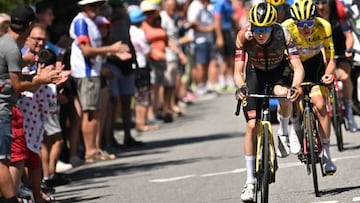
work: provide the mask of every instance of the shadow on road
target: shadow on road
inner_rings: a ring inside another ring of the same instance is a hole
[[[360,189],[360,186],[350,186],[351,187],[334,188],[336,189],[324,190],[320,191],[320,195],[322,196],[327,195],[332,195],[330,196],[336,195],[341,193],[346,192],[353,190],[357,190]]]

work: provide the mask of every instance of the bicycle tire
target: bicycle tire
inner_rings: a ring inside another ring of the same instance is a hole
[[[268,203],[269,188],[270,180],[270,164],[269,141],[269,129],[267,125],[264,125],[263,132],[263,137],[262,135],[263,142],[262,161],[263,173],[261,179],[262,184],[261,187],[261,203]]]
[[[310,159],[312,178],[313,176],[313,181],[314,189],[316,197],[320,197],[318,186],[318,182],[317,171],[316,166],[318,158],[318,155],[315,150],[315,144],[316,144],[314,140],[316,137],[313,133],[317,133],[316,128],[315,116],[313,112],[310,109],[310,107],[306,107],[304,111],[304,117],[306,120],[306,137],[308,145]]]
[[[340,110],[340,105],[338,95],[336,90],[334,86],[331,91],[332,97],[333,97],[332,106],[332,116],[331,121],[336,137],[337,143],[337,147],[340,152],[343,151],[344,147],[343,142],[343,137],[342,128],[341,124],[343,123]]]

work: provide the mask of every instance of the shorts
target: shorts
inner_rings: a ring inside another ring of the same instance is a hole
[[[272,70],[267,71],[256,69],[249,63],[247,63],[246,72],[246,82],[249,89],[249,93],[254,93],[263,94],[266,85],[270,85],[272,87],[278,85],[290,87],[292,81],[291,81],[293,73],[289,66],[289,64],[285,59],[278,67]],[[247,106],[243,107],[244,115],[247,121],[253,119],[261,119],[261,111],[262,99],[258,98],[247,98]]]
[[[321,52],[320,53],[311,58],[307,60],[302,62],[304,69],[305,73],[304,82],[320,82],[322,77],[325,73],[325,70],[326,68],[323,60],[323,56]]]
[[[13,138],[11,146],[11,161],[12,163],[24,160],[28,157],[27,154],[27,147],[23,125],[23,117],[18,107],[14,106],[12,110],[12,130]]]
[[[174,87],[176,83],[176,78],[179,72],[178,66],[179,68],[179,63],[176,61],[172,61],[174,62],[167,62],[166,69],[164,73],[164,86],[169,87]]]
[[[151,74],[150,72],[151,78],[151,84],[163,85],[165,82],[165,72],[167,67],[166,66],[166,61],[160,60],[161,61],[157,61],[150,59],[149,62],[149,66],[151,70]]]
[[[43,115],[44,123],[44,129],[47,136],[51,136],[61,132],[62,130],[60,125],[59,118],[58,114],[45,114],[47,115]]]
[[[10,160],[11,158],[11,150],[12,138],[11,119],[11,115],[0,115],[0,160]]]
[[[40,167],[40,156],[39,154],[32,151],[28,149],[27,151],[28,155],[28,157],[25,161],[25,166],[31,169],[35,169]]]
[[[114,97],[122,95],[134,95],[135,93],[135,74],[133,73],[127,74],[129,75],[124,75],[121,71],[116,65],[109,63],[107,67],[110,69],[113,74],[114,74],[115,78],[109,80],[109,84],[110,96]]]
[[[234,33],[230,30],[222,30],[222,33],[224,41],[224,45],[221,50],[220,48],[220,53],[225,57],[233,58],[234,57],[235,49],[235,43],[233,43],[235,38]]]
[[[100,77],[88,77],[84,78],[74,78],[75,83],[77,92],[77,95],[81,105],[83,111],[96,110],[100,109],[100,88],[101,84]]]
[[[143,87],[137,88],[136,95],[135,93],[136,104],[142,106],[146,107],[150,106],[151,102],[151,90],[150,86],[145,86]]]
[[[198,64],[204,65],[206,66],[210,63],[211,59],[215,57],[215,48],[211,43],[205,42],[206,43],[201,43],[197,44],[196,42],[195,47],[194,60],[195,65]]]

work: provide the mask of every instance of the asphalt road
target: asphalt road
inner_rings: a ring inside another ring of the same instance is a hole
[[[146,143],[144,147],[129,149],[123,148],[118,152],[119,159],[101,162],[76,168],[67,173],[72,180],[71,184],[57,187],[55,197],[61,202],[136,203],[176,203],[219,202],[230,203],[241,202],[240,196],[246,177],[246,173],[243,154],[243,140],[245,124],[242,113],[240,117],[234,117],[235,102],[233,95],[223,95],[214,99],[200,101],[188,107],[186,116],[176,118],[174,123],[162,125],[160,130],[136,135]],[[270,185],[270,202],[284,202],[299,203],[322,202],[326,203],[345,202],[360,202],[360,133],[351,134],[345,131],[344,135],[345,151],[340,153],[336,147],[336,140],[332,138],[331,152],[339,170],[332,176],[321,177],[319,172],[319,188],[321,192],[321,197],[315,197],[313,190],[312,177],[307,175],[305,166],[300,163],[295,155],[279,160],[279,167],[276,177],[276,182]],[[121,132],[117,132],[117,137],[121,138]],[[360,125],[360,118],[356,117],[357,121]]]

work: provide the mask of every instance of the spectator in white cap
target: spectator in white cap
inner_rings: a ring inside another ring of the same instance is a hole
[[[105,0],[82,0],[78,2],[82,10],[76,15],[71,23],[69,32],[70,36],[74,41],[72,42],[70,61],[72,74],[75,84],[77,95],[75,102],[79,102],[78,117],[82,121],[74,123],[79,129],[81,127],[85,148],[85,163],[92,163],[99,160],[105,160],[100,150],[96,145],[96,139],[99,128],[100,90],[100,75],[102,60],[102,56],[106,56],[115,55],[120,58],[128,56],[129,47],[119,41],[107,46],[102,46],[101,35],[95,22],[95,18],[99,15],[100,9]],[[77,145],[76,140],[71,147],[76,147]],[[70,163],[73,156],[77,154],[71,154]]]

